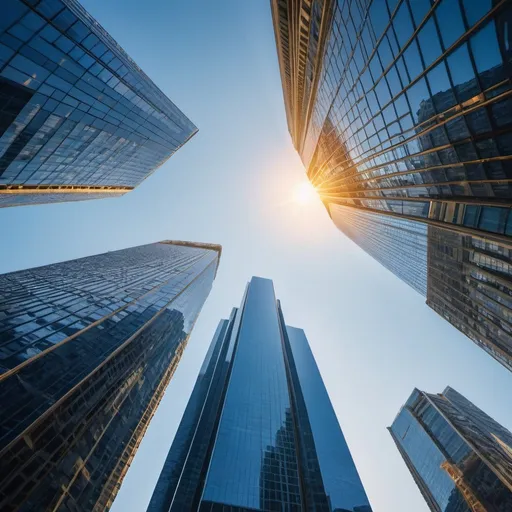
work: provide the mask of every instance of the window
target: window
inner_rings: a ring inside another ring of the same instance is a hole
[[[393,21],[393,24],[398,41],[400,46],[403,47],[413,34],[414,29],[407,4],[407,2],[403,2],[397,13]]]
[[[463,0],[463,3],[469,25],[472,26],[486,14],[491,8],[491,0]]]
[[[418,46],[416,40],[413,40],[411,44],[404,53],[404,57],[406,65],[409,75],[411,81],[415,79],[417,76],[423,72],[423,65],[421,60]]]
[[[503,233],[505,226],[505,221],[507,212],[508,214],[508,209],[504,208],[500,208],[487,206],[482,206],[481,213],[478,225],[482,230],[498,233]]]
[[[502,64],[502,60],[497,41],[495,25],[494,23],[489,23],[470,39],[470,43],[473,53],[478,74],[480,74]],[[486,80],[488,86],[492,84],[492,80]]]
[[[454,85],[454,91],[459,102],[462,102],[477,95],[480,91],[480,89],[474,73],[472,64],[469,55],[467,44],[464,44],[454,52],[447,58],[447,62],[452,80]]]
[[[424,61],[425,66],[427,67],[435,61],[442,53],[438,35],[433,17],[422,27],[418,35],[418,38]]]
[[[465,31],[464,25],[461,14],[458,0],[443,0],[438,6],[435,12],[442,39],[445,49],[451,46]]]
[[[472,205],[466,205],[464,215],[463,224],[468,227],[476,227],[480,213],[481,207]]]

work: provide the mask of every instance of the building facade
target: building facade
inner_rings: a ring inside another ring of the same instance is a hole
[[[3,0],[0,21],[0,207],[119,196],[133,189],[183,145],[197,130],[190,120],[167,98],[101,26],[83,8],[77,0]]]
[[[415,481],[431,510],[437,512],[504,512],[512,510],[512,434],[449,386],[439,395],[429,394],[415,389],[389,429],[396,444]]]
[[[172,241],[166,241],[41,267],[0,275],[0,510],[5,511],[103,511],[109,509],[133,457],[179,361],[199,312],[211,289],[220,257],[221,246]]]
[[[427,298],[427,304],[512,371],[512,212],[512,4],[506,0],[271,0],[274,27],[289,131],[311,180],[336,226],[384,266]]]
[[[240,309],[234,308],[229,319],[220,321],[148,507],[148,512],[184,512],[188,511],[215,512],[283,511],[294,512],[372,512],[369,503],[305,335],[301,329],[286,326],[279,302],[275,298],[272,281],[253,277],[246,289]]]

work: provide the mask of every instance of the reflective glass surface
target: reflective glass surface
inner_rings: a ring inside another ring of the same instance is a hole
[[[507,368],[512,370],[512,284],[512,249],[506,245],[480,239],[476,237],[428,226],[428,281],[427,304],[461,331]]]
[[[291,406],[284,362],[280,327],[272,281],[253,277],[249,288],[244,308],[231,375],[202,499],[206,501],[257,509],[260,505],[260,488],[270,486],[280,490],[273,500],[279,500],[283,510],[300,510],[299,482],[293,428],[290,415]]]
[[[286,326],[287,340],[290,347],[290,358],[289,362],[295,396],[299,426],[298,431],[302,437],[303,447],[307,460],[307,465],[303,466],[305,472],[314,468],[320,474],[307,476],[307,487],[311,488],[311,497],[308,503],[308,510],[319,512],[337,510],[363,512],[370,512],[370,505],[328,395],[307,339],[303,330]],[[307,439],[310,434],[311,440]]]
[[[49,507],[66,507],[78,501],[84,510],[108,508],[116,495],[120,483],[180,358],[195,320],[211,288],[218,262],[220,247],[176,242],[163,242],[7,274],[1,275],[0,390],[0,509],[5,510],[31,510]]]
[[[96,21],[74,0],[3,0],[0,24],[0,207],[31,203],[89,199],[102,194],[101,188],[122,188],[122,194],[136,186],[167,159],[196,132],[196,128],[183,114],[155,85]],[[13,195],[14,185],[29,189],[30,194]],[[68,192],[74,187],[90,188],[89,193]],[[51,186],[61,186],[57,195],[51,195]]]
[[[512,507],[512,498],[510,478],[503,470],[512,467],[509,452],[489,435],[490,431],[500,432],[505,446],[510,442],[512,435],[470,402],[452,389],[448,387],[442,395],[431,395],[415,390],[396,418],[390,430],[393,438],[419,488],[431,509],[443,512],[471,512],[475,510],[493,510],[504,512]],[[496,457],[493,461],[487,455],[491,451]]]
[[[207,355],[197,382],[150,502],[148,512],[248,512],[252,511],[371,512],[371,508],[305,336],[301,329],[286,328],[279,303],[275,299],[272,281],[253,277],[247,288],[240,309],[233,311],[229,321],[221,321]]]
[[[290,135],[314,185],[337,227],[388,269],[427,298],[428,305],[511,370],[512,303],[508,300],[512,284],[508,266],[512,244],[512,67],[512,3],[477,0],[386,0],[314,2],[321,24],[309,19],[310,13],[305,2],[294,10],[285,2],[272,0],[273,21]],[[294,63],[297,55],[310,63],[310,88],[303,85],[304,77]],[[440,228],[453,229],[452,235]]]
[[[504,201],[509,216],[512,195],[511,180],[512,134],[510,68],[512,49],[509,34],[512,21],[512,7],[505,1],[491,10],[491,2],[448,0],[401,0],[387,6],[385,0],[362,2],[339,0],[329,3],[316,2],[321,28],[313,20],[308,23],[308,8],[304,6],[302,16],[297,16],[279,1],[273,0],[274,22],[290,132],[295,145],[308,169],[308,175],[326,204],[341,204],[360,209],[376,210],[463,226],[463,216],[444,215],[440,205],[457,204],[461,211],[472,202],[487,202],[490,208],[499,208]],[[302,52],[311,65],[312,87],[304,88],[302,73],[288,62]],[[483,231],[504,234],[503,226],[483,223],[477,227]],[[294,30],[301,31],[301,37],[295,37]]]
[[[221,396],[221,393],[216,393],[212,383],[216,377],[215,372],[226,338],[229,324],[228,320],[221,320],[202,366],[191,396],[170,449],[148,507],[148,512],[164,510],[175,510],[186,496],[190,505],[194,498],[199,482],[197,481],[206,455],[206,449],[212,435],[211,428],[208,432],[199,429],[199,425],[203,418],[215,421],[215,411],[206,411],[205,406],[207,401]],[[190,471],[191,466],[199,469],[194,472],[195,477],[184,478],[186,470]],[[177,491],[178,485],[185,486],[186,490]],[[207,446],[202,450],[197,448],[198,444]]]
[[[427,293],[427,226],[414,221],[386,216],[362,210],[331,204],[330,209],[331,217],[337,227],[375,259],[385,267],[425,297]]]

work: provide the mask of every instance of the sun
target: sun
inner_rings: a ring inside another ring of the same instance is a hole
[[[308,181],[304,181],[295,186],[293,197],[295,202],[303,205],[309,203],[314,199],[317,194],[315,189],[312,184]]]

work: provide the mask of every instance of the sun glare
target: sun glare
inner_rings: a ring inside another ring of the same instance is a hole
[[[300,183],[295,187],[294,194],[294,198],[295,202],[303,205],[308,203],[312,201],[316,195],[316,191],[312,184],[308,180]]]

